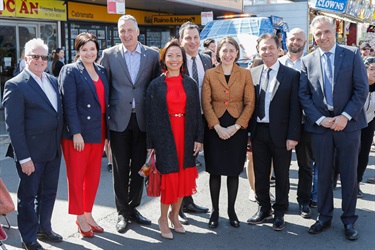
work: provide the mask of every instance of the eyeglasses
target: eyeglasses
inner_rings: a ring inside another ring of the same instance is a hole
[[[370,48],[362,48],[362,50],[370,50]]]
[[[35,60],[38,60],[40,58],[45,61],[48,60],[48,56],[44,55],[37,55],[31,54],[33,55],[27,55],[30,57]]]

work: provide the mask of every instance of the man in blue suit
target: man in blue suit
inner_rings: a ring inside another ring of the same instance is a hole
[[[333,214],[333,179],[334,167],[337,163],[342,186],[342,212],[341,219],[344,225],[346,238],[350,240],[357,240],[359,235],[354,226],[357,217],[355,213],[357,197],[357,164],[361,129],[367,125],[363,108],[368,92],[366,71],[358,48],[338,45],[335,39],[335,24],[332,19],[324,16],[319,16],[314,18],[310,25],[313,36],[319,48],[302,59],[302,65],[299,94],[301,103],[307,117],[305,127],[306,131],[311,132],[313,154],[318,168],[318,208],[319,216],[317,221],[309,228],[309,233],[317,234],[330,227]]]
[[[5,123],[11,142],[7,156],[13,157],[16,162],[16,166],[20,180],[18,190],[18,225],[21,235],[24,249],[43,249],[36,239],[38,238],[56,242],[62,241],[62,237],[54,232],[51,227],[51,218],[56,197],[60,166],[61,154],[60,142],[62,131],[62,109],[57,80],[52,76],[43,72],[47,69],[48,55],[48,46],[40,39],[33,39],[25,44],[25,54],[26,68],[19,75],[6,82],[4,91]]]

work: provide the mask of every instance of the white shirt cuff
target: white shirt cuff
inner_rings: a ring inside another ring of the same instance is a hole
[[[19,161],[20,164],[27,163],[25,162],[31,161],[31,160],[30,156],[29,158],[23,159]]]

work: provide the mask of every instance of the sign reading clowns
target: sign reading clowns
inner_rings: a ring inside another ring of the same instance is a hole
[[[333,12],[343,13],[346,10],[347,0],[317,0],[315,6],[315,8],[319,9],[326,10]]]

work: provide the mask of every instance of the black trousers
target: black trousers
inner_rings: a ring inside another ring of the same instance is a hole
[[[286,145],[281,147],[274,144],[270,134],[269,127],[266,125],[258,125],[254,136],[252,136],[253,159],[255,179],[255,187],[258,204],[259,204],[261,211],[271,211],[271,205],[269,193],[270,189],[270,182],[269,178],[271,169],[271,160],[273,160],[273,164],[276,181],[276,201],[273,207],[275,216],[278,217],[283,216],[288,207],[289,181],[289,169],[291,161],[291,151],[287,151]]]
[[[308,205],[310,201],[312,186],[312,174],[313,158],[311,142],[311,134],[303,129],[302,131],[300,140],[298,144],[295,148],[298,166],[298,181],[297,196],[297,200],[300,205]]]
[[[115,198],[115,202],[118,213],[127,218],[133,213],[132,210],[136,207],[140,205],[144,186],[144,178],[137,173],[145,162],[147,153],[146,146],[146,133],[141,131],[138,126],[135,113],[132,114],[127,128],[123,132],[110,131],[113,162],[113,175]]]
[[[358,158],[357,178],[358,182],[358,183],[362,181],[363,175],[367,167],[369,159],[369,154],[370,152],[373,139],[375,127],[375,119],[374,119],[370,122],[369,122],[367,127],[362,129],[361,132],[360,150]]]

